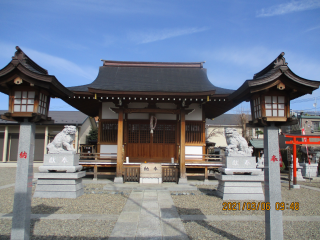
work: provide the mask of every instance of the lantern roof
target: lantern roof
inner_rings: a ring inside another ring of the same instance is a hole
[[[297,98],[306,94],[312,94],[313,91],[319,88],[320,81],[309,80],[301,77],[297,75],[288,67],[288,63],[286,62],[284,57],[285,53],[283,52],[265,68],[258,73],[254,74],[253,79],[247,80],[236,91],[229,95],[229,100],[239,103],[243,101],[247,101],[251,99],[252,95],[258,92],[264,91],[268,91],[269,89],[273,88],[282,83],[285,87],[284,89],[288,94],[290,100]]]
[[[73,93],[61,84],[54,75],[49,75],[47,70],[43,68],[36,63],[23,52],[21,48],[17,46],[16,49],[17,50],[8,65],[7,65],[2,69],[0,71],[0,92],[2,92],[9,95],[11,89],[14,85],[14,78],[20,77],[23,81],[28,83],[32,86],[36,86],[42,88],[46,90],[50,93],[51,97],[58,97],[62,99],[73,96]]]

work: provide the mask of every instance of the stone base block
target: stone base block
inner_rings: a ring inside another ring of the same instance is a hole
[[[83,167],[79,165],[77,166],[40,166],[39,168],[39,172],[46,173],[50,171],[66,172],[69,173],[81,171]]]
[[[311,163],[309,166],[309,163],[304,163],[300,164],[302,167],[302,176],[310,178],[309,177],[313,178],[311,177],[317,177],[318,175],[318,164],[316,163]]]
[[[260,175],[262,171],[261,169],[253,168],[255,169],[250,168],[252,169],[247,168],[249,169],[244,168],[240,169],[228,168],[219,168],[219,171],[224,173],[228,175],[233,175],[235,173],[250,173],[252,175]]]
[[[72,192],[59,192],[61,191],[53,192],[35,192],[33,196],[35,198],[76,198],[84,194],[84,189],[79,189],[78,191]]]
[[[298,168],[297,166],[296,177],[297,175],[297,181],[305,181],[305,180],[302,175],[301,169],[303,168],[301,167]],[[292,182],[293,180],[293,167],[291,168],[290,166],[290,178]]]
[[[265,179],[263,175],[230,175],[216,174],[216,178],[220,181],[217,189],[217,193],[219,197],[220,197],[224,200],[251,200],[264,201],[265,198],[264,195],[261,182]]]
[[[245,156],[227,156],[227,157],[223,159],[222,163],[223,163],[225,168],[232,169],[232,168],[241,169],[255,169],[256,167],[256,159],[255,157]]]
[[[179,180],[178,184],[188,185],[186,184],[188,184],[187,179],[188,178],[179,178]]]
[[[225,175],[220,173],[216,173],[215,176],[216,179],[219,180],[226,182],[226,181],[233,182],[238,182],[236,181],[245,182],[263,182],[264,180],[264,175]]]
[[[140,184],[162,184],[162,178],[140,178]]]
[[[82,177],[85,177],[85,172],[67,173],[59,173],[53,172],[55,173],[35,173],[35,178],[38,178],[37,185],[33,197],[36,198],[76,198],[84,193],[82,181]]]
[[[114,183],[117,184],[123,184],[123,177],[115,177],[114,179]]]
[[[295,189],[300,189],[300,185],[290,185],[290,188]]]
[[[44,160],[43,165],[46,166],[78,166],[79,164],[79,154],[61,153],[57,153],[53,154],[45,154],[44,156]]]
[[[84,171],[80,171],[82,172],[68,173],[55,172],[45,173],[36,173],[34,174],[34,178],[41,179],[48,179],[46,180],[53,179],[59,180],[72,179],[79,179],[85,176],[86,174],[86,172]]]

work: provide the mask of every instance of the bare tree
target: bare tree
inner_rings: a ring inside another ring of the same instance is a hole
[[[221,134],[219,135],[223,134],[223,131],[220,129],[218,129],[214,128],[214,129],[210,131],[210,134],[209,131],[206,137],[206,142],[210,137],[215,136],[219,134]]]

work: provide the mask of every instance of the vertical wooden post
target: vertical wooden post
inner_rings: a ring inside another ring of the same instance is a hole
[[[119,178],[121,177],[122,179],[122,172],[123,158],[122,154],[123,156],[123,109],[121,108],[119,109],[118,118],[118,127],[117,144],[117,162],[116,177]]]
[[[44,146],[44,154],[47,154],[47,146],[48,142],[49,128],[47,125],[45,128]]]
[[[2,162],[6,162],[7,160],[8,140],[8,126],[5,126],[4,139],[3,145],[3,149]]]
[[[186,133],[185,126],[185,110],[183,109],[181,109],[180,116],[180,178],[182,179],[186,179],[186,175],[185,160],[185,131]]]

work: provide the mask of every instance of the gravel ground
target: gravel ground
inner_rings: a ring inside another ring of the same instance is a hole
[[[232,240],[245,239],[265,239],[265,226],[264,222],[236,222],[238,221],[230,222],[217,222],[195,221],[184,221],[183,223],[185,228],[188,235],[191,239],[228,239]],[[284,222],[283,226],[284,230],[284,239],[296,240],[307,239],[320,239],[320,229],[319,222]]]
[[[75,199],[60,199],[52,198],[48,199],[42,198],[32,198],[32,213],[37,214],[120,214],[124,206],[131,191],[123,191],[119,192],[113,191],[106,191],[102,189],[105,184],[85,184],[85,194]],[[12,212],[13,203],[14,195],[14,187],[4,189],[0,190],[0,213],[8,213]],[[34,192],[35,187],[33,187]]]
[[[14,167],[0,167],[0,186],[3,186],[9,184],[15,183],[16,168]],[[37,172],[38,172],[38,168],[33,168],[34,173]]]
[[[115,225],[116,221],[96,220],[42,220],[31,220],[31,239],[49,240],[54,239],[107,239],[110,235]],[[4,219],[0,219],[0,239],[10,239],[11,225],[11,220]]]
[[[249,203],[246,201],[224,201],[216,195],[217,186],[209,186],[199,185],[197,191],[190,191],[182,193],[180,192],[171,192],[172,197],[179,214],[182,215],[253,215],[264,215],[264,211],[260,210],[247,210],[245,206],[245,211],[242,211],[243,204]],[[310,215],[314,216],[316,215],[320,216],[320,192],[304,188],[289,190],[288,183],[282,183],[282,201],[286,203],[299,202],[299,211],[288,209],[283,210],[283,216],[306,216]],[[240,202],[240,206],[241,210],[233,211],[226,211],[222,210],[223,206],[223,202]],[[260,201],[249,201],[252,203],[257,203]],[[184,195],[178,195],[180,194],[186,194]]]
[[[303,185],[313,187],[320,188],[320,182],[316,182],[312,181],[310,183],[307,179],[306,182],[298,182],[299,185]]]

